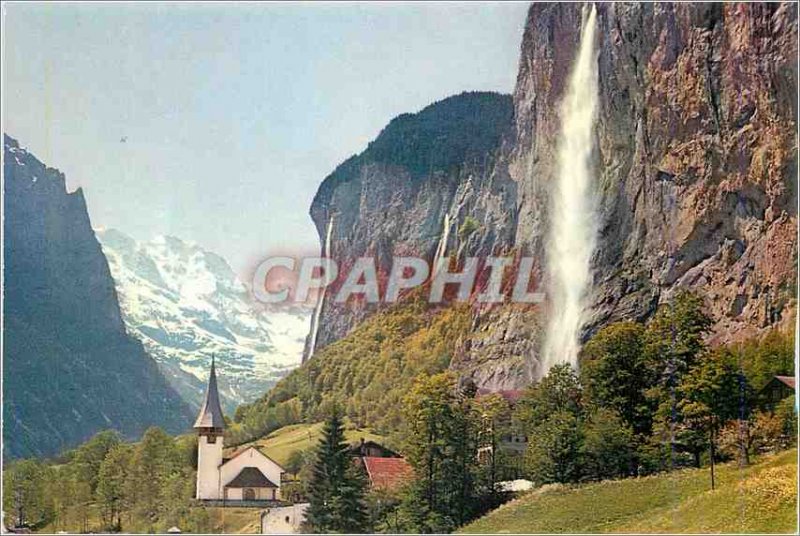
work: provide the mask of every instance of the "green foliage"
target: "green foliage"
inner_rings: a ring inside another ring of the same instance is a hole
[[[475,399],[474,404],[474,413],[478,421],[478,447],[483,454],[480,458],[484,460],[480,468],[480,480],[489,494],[493,495],[497,493],[496,485],[498,481],[504,479],[505,474],[509,472],[508,460],[499,449],[502,439],[512,433],[511,409],[508,402],[498,394],[491,394]]]
[[[458,233],[459,238],[463,241],[467,239],[478,229],[480,225],[478,221],[474,218],[470,216],[466,216],[461,225],[459,226]]]
[[[309,484],[309,506],[306,513],[305,528],[309,531],[317,533],[329,533],[333,532],[354,533],[365,531],[367,520],[364,501],[366,483],[361,473],[354,465],[348,451],[348,446],[344,439],[344,428],[342,418],[335,405],[325,423],[322,439],[317,449],[317,457]]]
[[[588,479],[597,480],[622,477],[635,474],[636,452],[636,441],[632,428],[612,409],[601,408],[594,411],[584,424],[582,457],[584,466],[583,473]]]
[[[576,534],[756,534],[761,533],[782,534],[797,533],[797,450],[792,450],[773,456],[765,456],[749,467],[742,468],[736,463],[719,466],[718,485],[716,492],[709,493],[706,471],[689,469],[645,477],[569,486],[554,486],[528,494],[460,529],[464,533],[491,534],[545,534],[549,533]]]
[[[97,477],[97,486],[95,494],[101,509],[103,520],[108,527],[113,527],[117,530],[121,530],[121,513],[125,507],[125,490],[129,467],[129,461],[131,456],[130,447],[123,445],[116,445],[107,452],[100,466]]]
[[[121,443],[121,439],[117,432],[110,430],[106,430],[98,433],[89,440],[66,455],[71,459],[71,465],[74,469],[76,473],[76,477],[83,482],[88,483],[92,493],[95,491],[100,467],[108,452],[114,447]]]
[[[522,428],[531,435],[541,425],[557,412],[567,412],[578,418],[583,414],[583,390],[575,370],[568,364],[564,363],[552,367],[546,376],[528,390],[518,403],[515,416]]]
[[[648,434],[651,428],[653,407],[646,395],[647,391],[653,384],[653,376],[645,352],[645,329],[643,325],[632,322],[619,322],[604,327],[585,345],[581,353],[581,379],[584,387],[588,405],[614,409],[624,421],[636,434]]]
[[[526,455],[526,461],[530,476],[537,484],[560,483],[574,482],[580,479],[584,470],[582,461],[583,437],[582,422],[573,412],[562,410],[554,413],[542,423],[536,426],[529,438],[529,446]]]
[[[249,405],[242,406],[236,411],[237,435],[228,444],[246,441],[263,435],[279,427],[305,420],[312,422],[322,420],[332,404],[338,404],[357,427],[370,427],[376,432],[384,435],[399,430],[403,419],[401,410],[403,397],[417,377],[435,374],[447,368],[457,340],[469,332],[469,307],[461,305],[444,309],[430,309],[421,295],[371,317],[361,324],[348,336],[320,350],[314,357],[286,377],[261,399]]]
[[[741,362],[749,383],[757,390],[762,389],[775,375],[785,375],[790,376],[794,374],[794,337],[792,332],[785,333],[778,330],[772,330],[762,338],[748,341],[738,347],[737,352],[741,358]]]
[[[52,469],[43,463],[32,459],[16,461],[5,468],[3,476],[3,509],[9,516],[10,526],[22,526],[35,527],[48,521],[53,514],[53,505],[51,497],[47,493],[47,482],[54,477]]]
[[[409,530],[417,532],[447,532],[467,521],[471,516],[475,507],[475,475],[477,460],[477,449],[475,427],[476,418],[472,408],[472,397],[464,396],[457,388],[457,379],[451,372],[419,378],[405,398],[403,408],[407,417],[406,450],[407,459],[414,469],[416,478],[410,486],[401,509]]]

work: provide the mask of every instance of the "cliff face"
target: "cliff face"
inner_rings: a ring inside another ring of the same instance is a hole
[[[601,229],[594,265],[595,287],[591,322],[586,331],[620,318],[645,317],[678,287],[695,288],[704,295],[713,319],[716,341],[730,341],[755,335],[763,329],[789,320],[794,310],[794,274],[797,244],[796,179],[797,5],[761,4],[602,4],[598,5],[600,105],[596,140]],[[517,244],[538,250],[547,220],[546,188],[553,179],[555,146],[558,129],[558,103],[576,51],[581,14],[579,5],[532,5],[523,41],[515,100],[516,138],[511,173],[520,184]]]
[[[149,425],[160,425],[174,433],[188,428],[192,416],[177,394],[170,388],[140,344],[126,335],[108,265],[92,230],[82,192],[66,193],[64,174],[45,166],[6,135],[4,139],[4,433],[5,456],[51,455],[75,445],[102,429],[113,428],[130,437],[139,436]]]
[[[343,272],[356,257],[375,256],[379,275],[388,273],[393,255],[420,256],[431,260],[443,234],[443,223],[446,213],[452,222],[448,243],[449,253],[461,248],[485,254],[512,243],[515,226],[514,205],[516,184],[508,177],[507,168],[498,158],[500,146],[512,127],[512,102],[510,96],[490,93],[465,93],[436,103],[415,114],[405,114],[394,119],[368,147],[364,152],[347,160],[324,180],[312,204],[310,212],[324,246],[329,222],[332,218],[331,251],[326,253],[338,262]],[[321,347],[340,338],[376,307],[363,304],[335,304],[329,295],[321,312],[316,347]],[[459,239],[457,226],[469,215],[483,222],[479,231]]]
[[[645,319],[679,288],[691,288],[703,295],[714,322],[713,342],[729,342],[758,335],[761,331],[790,323],[796,309],[794,293],[797,252],[796,174],[797,8],[792,4],[598,4],[598,58],[600,97],[595,160],[600,227],[597,250],[592,263],[594,278],[591,318],[584,331],[584,338],[606,323],[625,318]],[[459,213],[478,219],[479,227],[463,250],[472,254],[512,248],[540,259],[535,269],[541,277],[548,223],[549,190],[555,176],[560,103],[577,50],[581,17],[580,4],[534,4],[530,9],[522,43],[518,79],[513,98],[513,131],[488,153],[493,165],[474,170],[472,182],[463,173],[427,176],[423,181],[398,169],[348,161],[335,174],[348,167],[361,179],[348,185],[326,179],[317,198],[335,199],[342,227],[334,227],[332,252],[374,250],[384,259],[401,249],[430,251],[439,237],[442,214],[459,212],[461,196],[471,200]],[[537,355],[546,309],[505,306],[474,310],[473,337],[462,342],[451,365],[490,387],[514,387],[539,375]],[[366,313],[326,309],[319,325],[326,343],[342,335]],[[316,201],[311,211],[322,236],[327,216]]]

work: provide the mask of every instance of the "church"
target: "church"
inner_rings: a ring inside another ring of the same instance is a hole
[[[204,402],[193,426],[198,435],[198,452],[196,494],[196,499],[207,501],[223,501],[233,506],[238,503],[253,502],[280,501],[281,476],[285,471],[282,467],[255,447],[246,447],[238,450],[228,457],[223,457],[225,423],[218,392],[214,357],[212,363]]]

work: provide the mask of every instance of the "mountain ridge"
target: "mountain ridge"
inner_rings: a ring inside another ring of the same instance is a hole
[[[82,190],[67,193],[64,174],[43,164],[8,135],[4,135],[4,325],[3,440],[5,458],[53,455],[78,444],[102,429],[113,428],[129,439],[138,438],[150,425],[158,425],[175,434],[187,430],[193,414],[169,385],[139,343],[126,334],[108,265],[92,229]]]

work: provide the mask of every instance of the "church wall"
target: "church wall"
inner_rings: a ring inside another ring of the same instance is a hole
[[[222,460],[223,438],[218,436],[214,443],[207,443],[207,436],[201,435],[198,438],[198,455],[197,488],[196,499],[221,499],[221,491],[219,466]]]
[[[244,467],[257,467],[271,482],[280,487],[282,468],[254,448],[251,448],[224,464],[221,469],[221,481],[223,486],[234,479]],[[279,490],[277,490],[278,498],[280,498]]]

